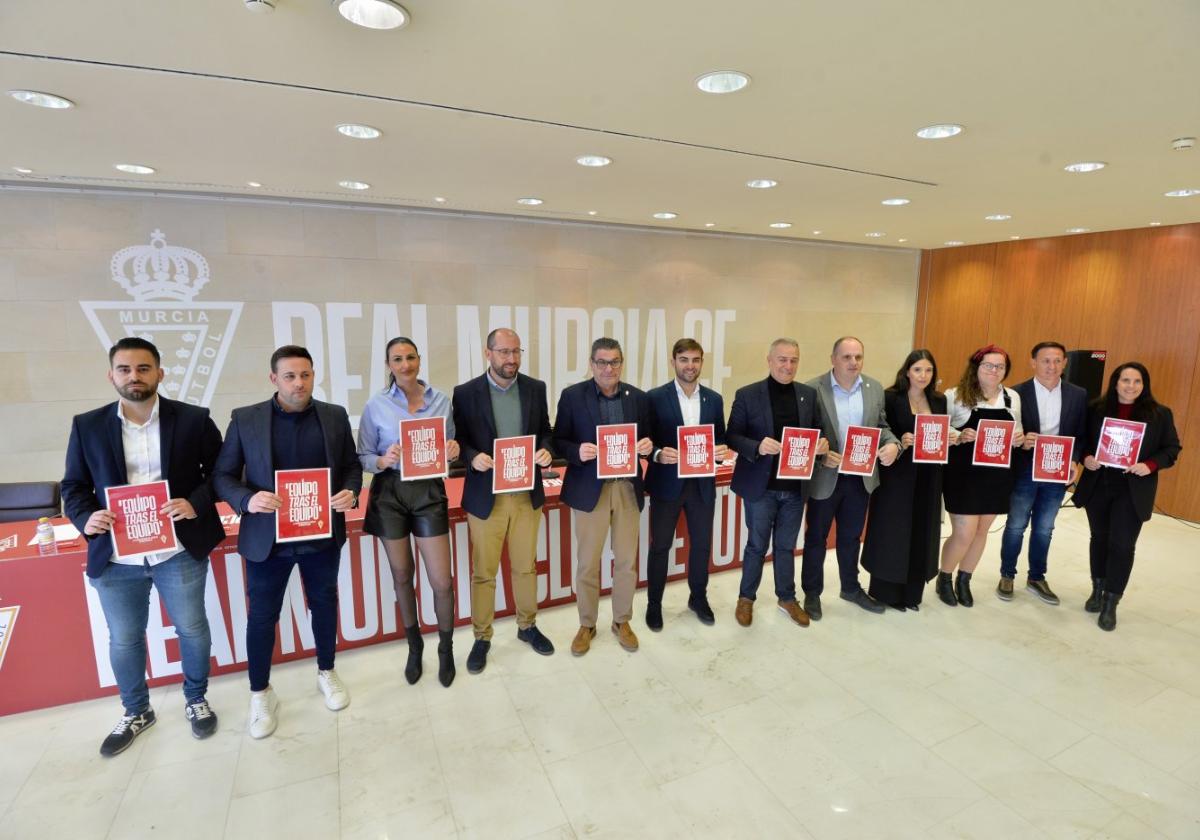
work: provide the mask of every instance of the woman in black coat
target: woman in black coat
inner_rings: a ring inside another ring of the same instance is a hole
[[[1090,560],[1093,588],[1084,608],[1089,612],[1099,612],[1098,626],[1111,632],[1116,627],[1116,607],[1122,596],[1131,573],[1136,542],[1144,522],[1150,520],[1158,482],[1158,472],[1175,464],[1181,449],[1171,410],[1153,399],[1149,371],[1139,362],[1129,362],[1119,366],[1111,375],[1106,394],[1093,403],[1089,418],[1089,452],[1083,460],[1085,468],[1073,497],[1074,505],[1085,508],[1090,526]],[[1146,426],[1136,464],[1124,470],[1102,466],[1095,457],[1103,420],[1107,417],[1144,422]]]
[[[937,376],[936,362],[929,350],[919,349],[910,353],[897,373],[895,381],[885,392],[885,407],[888,426],[901,437],[902,453],[891,466],[880,468],[880,484],[871,497],[862,564],[870,573],[869,594],[878,601],[900,610],[919,609],[924,587],[937,574],[940,537],[942,466],[937,464],[914,464],[912,453],[916,414],[946,414],[947,398],[936,390]]]

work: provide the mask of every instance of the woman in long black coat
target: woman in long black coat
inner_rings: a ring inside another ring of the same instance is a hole
[[[902,453],[891,466],[880,468],[880,485],[872,494],[862,560],[863,567],[870,573],[869,594],[880,602],[901,610],[919,608],[925,584],[936,576],[940,546],[942,465],[913,463],[912,454],[916,414],[947,414],[947,398],[935,389],[938,380],[936,363],[929,350],[919,349],[909,354],[898,371],[894,384],[884,391],[887,422],[894,433],[901,436]]]

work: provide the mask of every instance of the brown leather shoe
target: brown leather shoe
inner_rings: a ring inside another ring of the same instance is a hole
[[[591,640],[595,637],[596,631],[594,627],[585,627],[581,626],[574,638],[571,644],[571,653],[575,656],[583,656],[589,651]]]
[[[743,627],[750,627],[753,617],[753,600],[739,596],[735,610],[735,616],[738,623]]]
[[[612,626],[613,633],[618,637],[618,641],[621,647],[627,651],[633,652],[638,650],[639,644],[638,640],[627,621],[619,624],[614,623]]]
[[[807,627],[810,623],[810,617],[799,605],[797,601],[794,600],[790,601],[779,601],[778,604],[780,611],[787,615],[794,622],[802,627]]]

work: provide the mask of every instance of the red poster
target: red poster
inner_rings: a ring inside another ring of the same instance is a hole
[[[492,457],[494,462],[492,488],[493,494],[498,494],[533,490],[535,481],[537,467],[534,461],[536,442],[535,435],[501,438],[494,440]]]
[[[158,512],[170,499],[167,481],[159,481],[136,485],[113,486],[106,489],[106,508],[114,514],[115,520],[111,533],[114,546],[114,554],[117,559],[140,557],[146,554],[166,551],[177,552],[181,550],[177,540],[173,522],[169,516]]]
[[[776,477],[780,479],[797,479],[806,480],[811,479],[817,460],[816,451],[820,433],[817,429],[794,427],[784,427],[781,442],[781,451],[778,461]]]
[[[598,450],[597,463],[597,476],[601,479],[637,477],[638,463],[636,451],[637,435],[637,424],[609,424],[596,426],[596,438]]]
[[[977,465],[1008,468],[1011,462],[1011,450],[1015,429],[1015,420],[981,419],[977,426],[973,452],[973,465]]]
[[[399,424],[399,441],[402,451],[400,466],[401,480],[405,481],[431,478],[446,477],[448,473],[448,460],[446,454],[446,417],[432,417],[419,419],[401,420]]]
[[[275,471],[275,493],[282,498],[282,506],[276,516],[276,542],[283,543],[332,537],[331,481],[329,468],[307,469],[279,470]]]
[[[1101,465],[1123,469],[1127,469],[1138,463],[1140,451],[1146,428],[1146,423],[1107,417],[1103,420],[1095,458]]]
[[[1033,451],[1032,480],[1038,482],[1069,484],[1072,477],[1072,459],[1074,438],[1067,436],[1037,435]]]
[[[844,474],[869,476],[873,473],[881,438],[881,429],[877,427],[866,427],[850,425],[847,430],[846,440],[843,442],[842,457],[838,472]]]
[[[946,464],[948,462],[950,429],[950,415],[917,414],[915,419],[914,438],[912,449],[912,456],[914,463]]]
[[[704,477],[714,477],[716,472],[714,424],[703,424],[692,426],[677,426],[677,446],[678,454],[677,473],[679,478]]]

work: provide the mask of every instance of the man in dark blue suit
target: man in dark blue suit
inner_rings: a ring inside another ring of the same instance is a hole
[[[156,721],[145,678],[147,620],[151,586],[156,587],[179,636],[186,715],[195,738],[209,737],[217,728],[217,719],[205,699],[210,662],[210,632],[204,605],[209,554],[226,535],[216,511],[211,476],[222,442],[208,409],[159,397],[156,390],[164,375],[157,347],[142,338],[122,338],[111,348],[108,378],[120,396],[118,401],[73,418],[62,488],[65,513],[88,542],[87,577],[99,596],[108,627],[110,660],[125,711],[121,720],[104,741],[99,752],[108,757],[127,749],[139,733]],[[117,560],[110,535],[116,517],[105,506],[106,488],[166,480],[171,497],[161,512],[171,516],[182,550]]]
[[[1013,598],[1013,585],[1025,530],[1032,523],[1028,556],[1027,588],[1047,604],[1058,605],[1059,599],[1046,582],[1049,547],[1056,517],[1065,495],[1066,485],[1032,481],[1032,451],[1038,434],[1067,436],[1076,439],[1072,455],[1074,469],[1087,453],[1087,391],[1063,379],[1067,361],[1065,345],[1053,341],[1044,341],[1034,346],[1030,354],[1034,377],[1015,386],[1021,402],[1022,424],[1025,434],[1024,446],[1014,452],[1015,485],[1010,500],[1010,508],[1001,544],[1001,576],[997,589],[998,598],[1008,601]]]
[[[468,465],[461,504],[468,514],[472,567],[472,618],[475,641],[466,663],[470,674],[484,670],[493,632],[496,583],[502,552],[507,542],[512,575],[512,586],[517,615],[518,637],[543,656],[553,654],[554,646],[536,627],[537,599],[536,547],[545,497],[540,470],[553,462],[549,446],[551,434],[545,383],[519,373],[522,351],[518,333],[501,327],[488,334],[485,353],[489,368],[481,376],[455,387],[453,394],[454,425],[462,459]],[[534,435],[534,485],[532,490],[493,495],[493,445],[497,438]]]
[[[619,342],[604,336],[593,341],[590,357],[592,378],[564,389],[560,397],[554,426],[553,449],[568,461],[560,499],[575,511],[574,523],[577,551],[575,587],[580,626],[570,649],[576,657],[586,654],[595,635],[598,615],[601,555],[607,534],[612,531],[613,571],[612,597],[613,631],[624,650],[637,651],[638,641],[630,626],[633,598],[637,583],[638,535],[644,496],[640,458],[635,457],[636,472],[633,478],[599,479],[597,472],[597,425],[636,423],[636,456],[648,456],[654,447],[649,436],[654,416],[646,393],[620,380],[623,356]]]
[[[769,375],[765,380],[740,388],[735,395],[727,432],[727,443],[738,455],[731,484],[732,491],[743,499],[748,537],[742,556],[742,576],[735,617],[743,628],[752,624],[753,606],[761,579],[765,554],[769,544],[772,550],[775,586],[779,609],[800,626],[808,626],[810,618],[796,600],[794,551],[809,491],[810,481],[776,478],[783,427],[822,429],[822,414],[815,389],[793,381],[799,362],[798,342],[789,338],[778,338],[771,344],[767,357]],[[829,449],[829,440],[822,431],[815,455],[824,455]]]
[[[292,569],[298,565],[309,609],[317,652],[318,684],[328,708],[337,711],[349,704],[349,693],[334,670],[337,623],[337,581],[342,547],[346,541],[345,511],[357,506],[363,473],[345,408],[312,399],[314,376],[312,357],[305,348],[288,344],[272,353],[270,380],[278,392],[269,400],[234,410],[216,466],[214,481],[219,496],[242,515],[237,546],[246,563],[246,578],[249,607],[247,619],[247,649],[251,697],[248,730],[253,738],[263,738],[275,731],[277,702],[269,682],[276,628]],[[280,544],[275,543],[276,515],[283,501],[275,492],[275,470],[330,468],[332,537]]]
[[[715,458],[718,463],[727,456],[723,402],[720,394],[698,383],[704,360],[703,347],[691,337],[677,340],[672,350],[673,380],[648,392],[655,419],[652,435],[654,445],[646,477],[646,487],[650,497],[650,543],[648,557],[648,601],[645,624],[652,630],[662,630],[662,598],[667,578],[667,558],[673,547],[680,513],[684,513],[689,543],[688,566],[689,607],[703,623],[710,625],[716,621],[706,595],[709,572],[716,493],[714,478],[702,477],[681,479],[678,475],[677,427],[712,424],[714,428]]]

